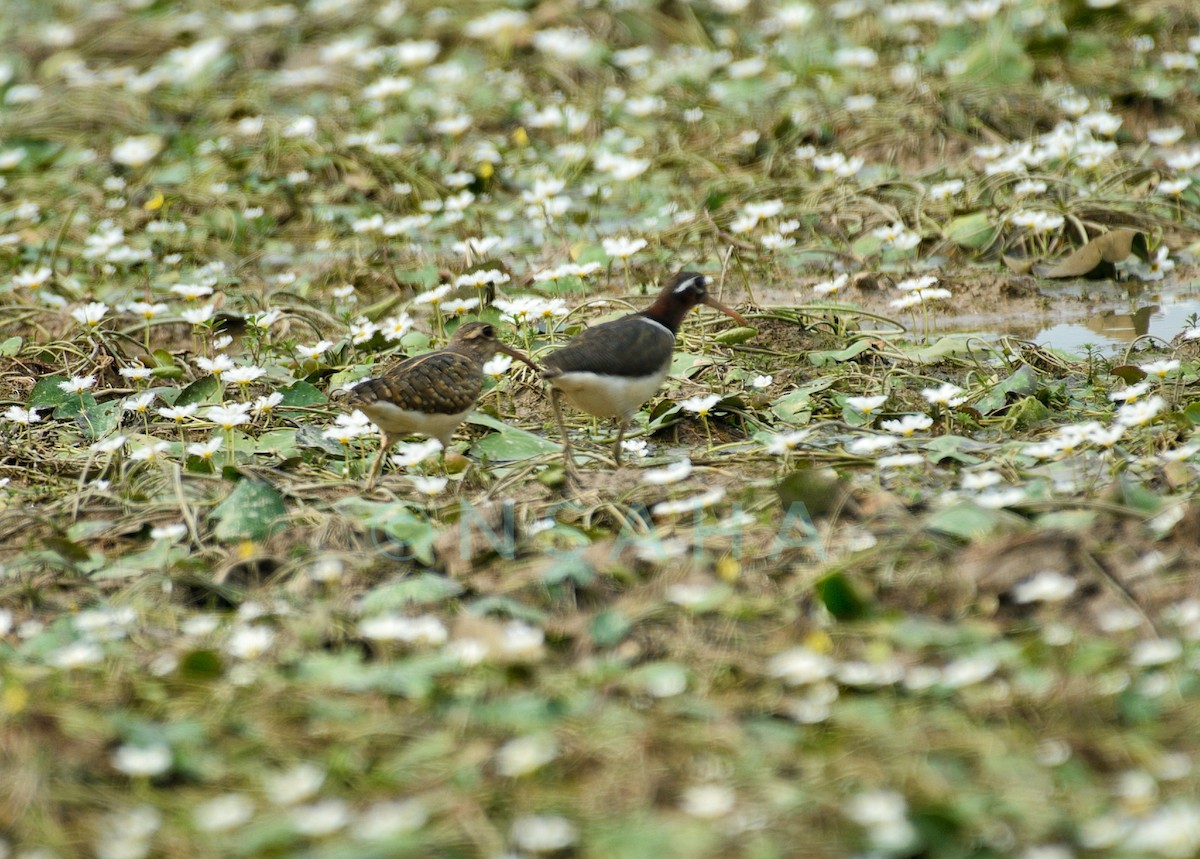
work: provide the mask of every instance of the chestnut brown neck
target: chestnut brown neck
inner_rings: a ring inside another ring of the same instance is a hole
[[[676,335],[685,316],[695,306],[695,302],[673,292],[673,286],[669,283],[652,304],[639,314],[659,323]]]

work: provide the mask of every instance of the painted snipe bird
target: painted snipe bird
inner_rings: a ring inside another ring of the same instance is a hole
[[[586,329],[562,347],[543,358],[543,376],[551,386],[551,398],[564,446],[565,466],[570,477],[575,473],[560,400],[561,395],[582,411],[598,417],[617,417],[620,427],[613,447],[616,465],[621,463],[621,444],[627,425],[640,406],[660,388],[669,372],[678,329],[688,311],[701,304],[713,307],[743,325],[749,325],[743,317],[711,296],[704,275],[691,271],[681,271],[670,278],[654,302],[645,310]]]
[[[483,387],[483,364],[497,352],[502,352],[522,361],[540,373],[541,369],[523,354],[498,340],[495,325],[483,322],[468,322],[459,326],[448,345],[439,350],[408,358],[378,377],[366,379],[347,392],[344,402],[349,409],[361,409],[382,432],[381,451],[373,464],[367,483],[368,489],[374,486],[390,446],[399,436],[417,434],[436,439],[447,448],[455,431],[471,412]]]

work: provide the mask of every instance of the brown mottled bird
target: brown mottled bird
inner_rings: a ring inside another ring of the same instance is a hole
[[[445,449],[457,428],[471,412],[483,387],[483,364],[497,352],[502,352],[522,361],[536,370],[542,370],[524,355],[499,341],[494,325],[483,322],[469,322],[460,325],[447,346],[442,349],[406,359],[380,376],[362,381],[347,393],[344,403],[351,409],[357,408],[369,417],[382,433],[381,448],[369,475],[367,488],[373,488],[388,450],[397,437],[416,433],[439,440]]]
[[[564,445],[565,465],[572,475],[574,468],[561,409],[560,394],[581,410],[598,417],[617,417],[620,424],[614,447],[615,462],[619,465],[621,460],[621,443],[626,426],[638,408],[660,388],[669,372],[675,344],[675,336],[683,319],[690,310],[701,304],[715,308],[743,325],[748,324],[743,317],[708,294],[705,277],[697,272],[681,271],[670,278],[655,301],[646,310],[586,329],[563,347],[542,358],[543,374],[551,386],[551,397]]]

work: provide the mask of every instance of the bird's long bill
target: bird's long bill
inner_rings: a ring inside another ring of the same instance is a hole
[[[702,299],[702,303],[719,311],[733,319],[743,326],[750,327],[746,319],[734,310],[718,301],[710,295],[707,295]]]
[[[532,368],[536,372],[541,373],[543,369],[524,354],[521,352],[502,343],[496,342],[497,351],[501,352],[521,361]]]

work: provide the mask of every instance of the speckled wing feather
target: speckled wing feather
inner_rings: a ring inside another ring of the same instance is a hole
[[[462,354],[452,351],[438,351],[407,359],[381,376],[367,380],[354,387],[349,393],[347,402],[352,406],[369,405],[379,400],[385,400],[400,408],[432,414],[458,414],[471,409],[481,392],[483,376],[481,368],[477,362]]]
[[[658,371],[670,358],[674,349],[674,337],[665,327],[637,314],[587,328],[563,347],[542,359],[547,379],[569,372],[590,372],[602,375],[625,377],[642,377]]]

